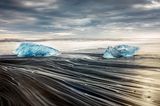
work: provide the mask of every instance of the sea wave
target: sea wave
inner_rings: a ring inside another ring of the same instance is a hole
[[[160,58],[151,56],[138,56],[128,59],[124,58],[118,59],[103,59],[100,54],[93,54],[65,54],[60,57],[36,58],[18,58],[14,56],[9,56],[1,57],[0,62],[0,106],[117,106],[121,105],[126,106],[156,106],[160,105],[160,101],[159,97],[160,93],[160,68],[159,62]]]

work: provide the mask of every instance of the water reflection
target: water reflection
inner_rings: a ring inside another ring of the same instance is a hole
[[[24,58],[8,57],[0,59],[0,81],[4,81],[1,84],[0,89],[3,89],[3,92],[0,92],[0,98],[5,98],[1,100],[2,106],[7,106],[3,105],[7,100],[9,104],[13,104],[10,106],[16,106],[22,104],[25,106],[42,106],[46,105],[71,106],[77,106],[77,104],[84,106],[114,106],[118,105],[129,106],[156,106],[160,105],[160,97],[159,99],[160,91],[160,72],[159,57],[147,56],[148,57],[136,56],[135,58],[125,59],[104,59],[98,54],[86,53],[88,54],[75,53],[77,54],[62,54],[67,56],[60,57],[42,58]],[[80,54],[81,55],[86,56],[91,58],[81,58]],[[73,55],[79,55],[79,58],[74,58]],[[148,65],[148,61],[152,61],[153,64]],[[11,91],[6,90],[8,88],[15,90],[14,93],[11,89]],[[7,88],[1,88],[6,86]],[[19,95],[16,98],[15,95]],[[18,100],[22,101],[16,102]]]
[[[115,106],[119,105],[126,106],[160,106],[160,97],[159,99],[160,91],[160,52],[157,48],[160,43],[152,43],[150,44],[143,44],[135,43],[140,46],[141,50],[135,57],[127,59],[126,58],[114,59],[103,59],[101,54],[92,51],[86,51],[89,53],[63,53],[60,57],[40,58],[18,58],[15,56],[0,56],[0,105],[3,106],[78,106],[76,105],[85,106]],[[65,48],[62,45],[71,44],[66,47],[68,51],[70,49],[76,48],[82,43],[81,47],[83,48],[89,45],[88,49],[89,48],[93,48],[93,44],[97,47],[106,47],[109,43],[104,41],[99,43],[91,42],[66,42],[57,42],[57,44],[52,42],[42,42],[48,45],[52,45],[61,49]],[[3,54],[11,53],[11,51],[15,49],[18,43],[13,42],[7,43],[0,43],[0,53]]]

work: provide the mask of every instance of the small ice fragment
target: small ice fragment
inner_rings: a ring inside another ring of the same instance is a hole
[[[118,45],[114,47],[109,46],[106,50],[103,55],[104,58],[114,58],[127,57],[131,57],[140,49],[138,47],[126,45]]]
[[[21,43],[14,53],[19,57],[41,57],[56,56],[60,54],[60,52],[59,51],[51,47],[46,46],[38,44],[26,42],[27,43]]]

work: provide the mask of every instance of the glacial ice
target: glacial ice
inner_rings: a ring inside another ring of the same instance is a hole
[[[41,57],[56,56],[60,54],[60,52],[59,51],[51,47],[46,46],[42,45],[29,42],[23,42],[25,43],[21,43],[14,53],[19,57]]]
[[[138,47],[126,45],[119,45],[112,47],[113,46],[109,46],[106,50],[103,55],[104,58],[114,58],[127,57],[131,57],[140,49]]]

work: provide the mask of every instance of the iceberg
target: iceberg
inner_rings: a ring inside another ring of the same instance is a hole
[[[19,57],[41,57],[56,56],[60,54],[60,52],[59,51],[51,47],[46,46],[42,45],[29,42],[23,42],[25,43],[21,43],[14,53]]]
[[[106,50],[103,55],[104,58],[114,58],[127,57],[125,58],[130,57],[134,56],[134,54],[140,49],[138,47],[126,45],[119,45],[112,47],[113,46],[109,46]]]

